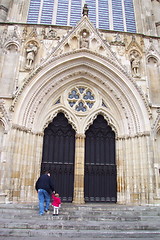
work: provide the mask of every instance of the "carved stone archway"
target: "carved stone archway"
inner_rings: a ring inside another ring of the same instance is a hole
[[[84,203],[84,188],[83,184],[84,174],[84,146],[85,138],[84,134],[87,128],[91,125],[98,114],[101,113],[108,121],[109,125],[115,129],[116,137],[117,186],[117,201],[120,203],[137,203],[148,202],[147,193],[153,194],[149,183],[146,191],[145,187],[145,183],[142,179],[147,174],[148,169],[151,165],[148,155],[149,147],[148,143],[149,139],[148,130],[149,132],[149,121],[150,111],[145,98],[142,92],[136,84],[125,72],[122,68],[113,61],[98,54],[96,54],[86,49],[85,49],[62,55],[51,60],[34,70],[17,94],[12,105],[12,110],[16,112],[13,119],[14,124],[18,124],[24,126],[29,139],[31,134],[33,143],[38,151],[34,164],[34,168],[40,169],[42,151],[43,129],[59,111],[65,112],[66,116],[73,127],[76,131],[75,167],[74,198],[75,203]],[[86,111],[82,112],[72,108],[68,101],[67,97],[74,87],[79,87],[79,86],[90,89],[94,94],[95,100],[95,105]],[[31,163],[34,153],[34,149],[28,150],[32,153],[30,159]],[[36,170],[35,180],[38,175],[38,170]],[[144,151],[139,151],[139,145]],[[152,180],[148,178],[148,182]],[[141,181],[138,177],[141,176]]]

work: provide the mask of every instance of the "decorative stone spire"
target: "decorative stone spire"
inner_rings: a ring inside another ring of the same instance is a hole
[[[83,13],[83,16],[87,16],[88,18],[88,14],[89,10],[87,4],[84,4],[82,15]]]

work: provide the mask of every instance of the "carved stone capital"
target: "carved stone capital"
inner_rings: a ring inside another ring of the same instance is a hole
[[[76,139],[84,139],[85,138],[85,134],[79,134],[77,132],[76,136]]]

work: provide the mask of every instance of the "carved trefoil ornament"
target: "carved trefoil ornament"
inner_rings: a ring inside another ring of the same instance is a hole
[[[80,87],[76,87],[72,88],[68,94],[68,103],[72,109],[73,108],[75,111],[80,112],[85,112],[93,107],[95,102],[95,94],[89,88],[78,86]]]

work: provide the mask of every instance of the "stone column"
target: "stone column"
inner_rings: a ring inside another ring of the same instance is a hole
[[[11,131],[9,137],[10,141],[8,145],[8,160],[10,158],[10,164],[8,168],[7,167],[8,173],[9,183],[6,182],[7,187],[7,191],[9,201],[17,202],[28,202],[37,201],[37,193],[35,190],[35,183],[40,173],[42,155],[43,133],[34,133],[29,130],[23,127],[14,125]]]
[[[73,203],[76,204],[83,204],[84,202],[84,153],[85,139],[85,135],[81,134],[77,134],[76,136],[76,140],[75,157],[75,162],[74,179],[74,194]]]
[[[118,138],[116,142],[116,154],[117,174],[117,203],[120,204],[124,204],[126,201],[126,190],[127,186],[126,175],[126,164],[125,153],[124,149],[125,141],[123,138]]]
[[[151,145],[150,140],[150,136],[146,133],[143,133],[132,136],[119,137],[117,141],[117,153],[116,151],[117,157],[117,198],[118,196],[117,202],[121,204],[144,204],[153,203],[153,194],[154,188],[153,190],[154,185],[153,180],[153,169]]]

